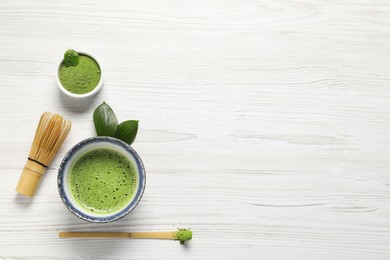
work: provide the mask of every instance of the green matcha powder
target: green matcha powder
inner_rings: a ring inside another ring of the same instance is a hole
[[[61,82],[65,89],[75,94],[84,94],[89,92],[93,90],[97,86],[99,82],[101,77],[101,73],[100,68],[96,61],[90,57],[85,55],[80,55],[78,65],[74,66],[68,66],[68,67],[63,64],[60,67],[59,74],[59,78]]]
[[[179,240],[182,245],[184,245],[186,241],[191,240],[192,238],[192,231],[188,229],[178,229],[178,231],[174,233],[175,240]]]

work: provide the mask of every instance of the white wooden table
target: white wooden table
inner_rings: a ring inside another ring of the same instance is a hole
[[[322,259],[390,259],[390,5],[388,0],[352,0],[348,1],[314,0],[292,1],[269,0],[129,1],[8,1],[0,1],[0,184],[0,256],[6,259]],[[147,187],[140,205],[124,219],[108,224],[88,224],[68,212],[59,197],[56,185],[57,169],[65,153],[76,143],[95,134],[92,121],[92,111],[104,100],[111,105],[121,120],[140,119],[139,134],[134,146],[144,161],[147,173]],[[39,116],[46,110],[59,113],[72,120],[74,127],[51,165],[34,200],[18,196],[14,190],[29,151]],[[101,61],[105,77],[104,89],[94,99],[79,103],[66,99],[55,85],[54,73],[64,51],[69,48],[88,51]],[[59,240],[58,231],[157,231],[174,230],[180,227],[190,227],[194,233],[194,239],[185,247],[174,241],[148,240]]]

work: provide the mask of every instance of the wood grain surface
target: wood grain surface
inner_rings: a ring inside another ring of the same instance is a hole
[[[5,259],[352,259],[390,259],[390,3],[386,0],[291,0],[226,0],[62,1],[21,1],[1,0],[0,5],[0,185],[0,258]],[[121,120],[140,119],[139,135],[133,146],[143,158],[147,174],[147,187],[141,203],[125,218],[110,224],[91,224],[77,218],[66,209],[59,196],[56,185],[57,169],[65,153],[78,142],[95,134],[92,121],[93,109],[104,100],[110,104]],[[72,120],[73,128],[50,167],[34,200],[19,196],[14,190],[27,157],[39,117],[45,111],[57,112]],[[62,95],[56,85],[54,76],[64,51],[70,48],[91,53],[101,62],[105,80],[103,90],[93,98],[82,102],[70,100]],[[184,247],[175,241],[147,240],[60,240],[58,231],[168,231],[190,226],[194,233],[193,240]]]

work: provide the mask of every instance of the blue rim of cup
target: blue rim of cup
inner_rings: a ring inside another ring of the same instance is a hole
[[[145,169],[141,159],[137,153],[131,146],[120,140],[112,137],[91,137],[80,142],[70,149],[63,159],[59,167],[58,171],[57,182],[59,194],[63,202],[68,210],[77,216],[82,219],[90,222],[101,223],[106,223],[114,221],[122,218],[132,211],[138,204],[142,197],[145,189],[146,181]],[[108,142],[121,147],[127,151],[134,159],[137,165],[138,171],[139,182],[139,186],[134,197],[126,207],[119,211],[111,215],[107,216],[91,216],[84,213],[78,210],[72,203],[69,199],[65,192],[64,185],[65,180],[64,179],[64,170],[66,165],[73,156],[83,147],[88,144],[96,142]]]

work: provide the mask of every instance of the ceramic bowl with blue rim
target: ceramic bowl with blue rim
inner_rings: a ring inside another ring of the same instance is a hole
[[[111,222],[120,219],[132,211],[140,201],[144,191],[146,182],[145,169],[140,157],[133,148],[124,142],[118,139],[110,137],[92,137],[82,141],[69,150],[60,165],[58,172],[58,188],[61,199],[70,212],[82,219],[90,222],[103,223]],[[118,183],[116,189],[113,182]]]

